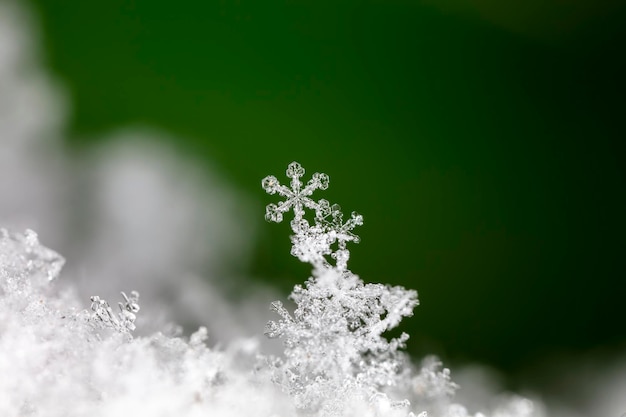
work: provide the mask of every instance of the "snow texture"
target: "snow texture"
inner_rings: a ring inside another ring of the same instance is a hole
[[[0,415],[8,417],[49,416],[113,416],[123,414],[150,416],[236,416],[285,417],[305,415],[324,417],[336,416],[383,417],[419,416],[462,417],[471,416],[465,408],[450,401],[456,387],[450,380],[449,372],[434,359],[427,359],[416,374],[407,356],[399,350],[408,338],[407,334],[389,340],[382,335],[410,314],[417,303],[417,293],[403,288],[364,283],[341,264],[335,266],[320,261],[320,253],[311,258],[315,273],[304,286],[296,286],[291,296],[297,307],[292,315],[277,300],[271,307],[282,318],[277,322],[270,322],[266,329],[267,336],[284,340],[284,353],[280,356],[263,355],[256,339],[240,339],[220,349],[207,347],[207,329],[202,327],[187,339],[158,332],[147,336],[133,337],[136,315],[140,310],[138,292],[123,293],[117,314],[108,302],[95,295],[91,297],[91,311],[82,308],[73,291],[60,291],[54,286],[65,260],[57,253],[41,245],[35,232],[13,233],[2,228],[0,232],[0,376]],[[514,398],[503,408],[494,411],[493,417],[538,417],[530,400]],[[341,227],[326,224],[320,233],[334,234]],[[294,245],[307,245],[299,239],[293,239]]]
[[[358,236],[352,233],[352,229],[363,224],[363,217],[356,212],[352,212],[351,217],[344,223],[340,206],[336,204],[331,205],[327,200],[314,201],[311,196],[316,189],[324,190],[328,188],[330,178],[324,173],[315,173],[303,189],[301,179],[305,171],[299,163],[293,162],[288,167],[286,173],[291,180],[289,187],[280,184],[276,177],[268,176],[262,180],[262,186],[268,194],[278,194],[286,199],[278,204],[269,204],[266,208],[266,220],[276,222],[282,222],[283,214],[293,209],[294,217],[290,224],[294,233],[292,237],[292,254],[304,262],[308,262],[318,269],[326,269],[329,265],[327,258],[328,254],[336,261],[336,268],[341,271],[346,270],[349,257],[349,252],[346,247],[347,242],[359,242]],[[305,218],[305,208],[315,211],[314,224],[310,225],[309,221]],[[338,245],[336,249],[331,248],[334,244]]]
[[[280,222],[292,211],[292,255],[312,266],[312,276],[302,285],[296,285],[290,297],[296,305],[292,312],[278,300],[270,305],[279,318],[266,324],[265,335],[283,342],[275,355],[256,337],[266,320],[261,311],[272,290],[255,288],[242,303],[229,302],[212,282],[224,278],[228,263],[244,263],[256,229],[248,214],[255,205],[214,175],[204,176],[166,147],[154,144],[163,134],[148,130],[125,129],[111,135],[98,146],[70,156],[61,144],[67,104],[62,90],[38,65],[32,23],[23,2],[0,1],[0,226],[20,231],[32,226],[69,257],[66,268],[64,256],[40,244],[34,230],[17,233],[0,228],[0,417],[146,416],[365,417],[540,417],[546,415],[541,402],[504,394],[476,375],[466,373],[459,387],[437,358],[429,357],[415,365],[402,350],[409,335],[390,338],[385,333],[410,316],[418,303],[416,291],[380,284],[366,283],[348,269],[349,243],[359,243],[355,230],[364,220],[355,212],[345,220],[339,206],[313,197],[329,187],[329,176],[318,173],[304,184],[304,170],[297,162],[288,166],[289,186],[281,185],[275,176],[262,180],[263,189],[285,200],[267,205],[266,220]],[[624,362],[606,366],[608,379],[591,371],[579,385],[581,391],[596,393],[596,399],[587,398],[585,411],[562,407],[550,416],[615,416],[626,411]],[[174,319],[203,325],[187,338],[164,323]],[[105,298],[120,297],[120,302],[114,307]],[[455,403],[459,397],[468,407]]]
[[[138,338],[127,337],[134,328],[130,323],[139,309],[135,292],[124,302],[119,316],[113,315],[107,303],[95,297],[91,312],[81,309],[72,294],[56,294],[48,282],[57,277],[63,260],[58,254],[40,245],[34,232],[15,234],[2,230],[0,234],[0,379],[0,415],[8,417],[41,416],[110,416],[126,414],[146,416],[249,415],[269,416],[280,409],[280,401],[273,401],[275,394],[268,385],[256,384],[251,374],[237,369],[237,362],[245,361],[253,351],[244,342],[232,345],[228,351],[210,350],[205,343],[207,332],[202,327],[188,339],[166,336],[160,333]],[[249,402],[237,401],[242,394]]]

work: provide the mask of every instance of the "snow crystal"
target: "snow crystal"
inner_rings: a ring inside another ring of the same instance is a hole
[[[340,206],[336,204],[331,205],[327,200],[322,199],[315,201],[310,198],[314,191],[318,189],[324,190],[328,188],[330,178],[324,173],[315,173],[303,189],[301,179],[305,172],[304,168],[297,162],[292,162],[288,167],[286,173],[291,180],[291,188],[281,185],[275,176],[267,176],[262,181],[262,186],[268,194],[278,194],[287,199],[276,204],[272,203],[266,206],[266,221],[281,222],[286,212],[293,210],[294,216],[290,226],[295,234],[291,237],[293,246],[291,253],[302,261],[310,263],[317,268],[325,268],[329,266],[327,255],[336,260],[336,268],[343,271],[347,268],[347,264],[350,254],[346,247],[347,242],[359,242],[359,237],[351,232],[354,228],[363,224],[363,217],[354,211],[344,224]],[[315,211],[313,227],[305,217],[305,208]],[[331,248],[336,243],[337,249]]]
[[[124,292],[120,292],[125,300],[125,303],[119,302],[118,304],[120,311],[116,316],[107,301],[102,299],[98,296],[91,296],[91,309],[94,313],[90,316],[90,320],[96,327],[112,329],[122,333],[130,334],[135,328],[136,313],[140,310],[138,302],[139,294],[137,291],[132,291],[130,299]]]

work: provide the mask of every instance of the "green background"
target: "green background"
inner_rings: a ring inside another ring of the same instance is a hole
[[[405,329],[413,335],[408,349],[416,355],[436,351],[451,361],[479,360],[514,373],[545,355],[587,351],[600,346],[618,346],[625,342],[625,167],[621,143],[624,139],[624,9],[608,2],[564,2],[429,1],[281,1],[275,0],[133,1],[35,0],[34,4],[41,23],[46,65],[67,85],[73,106],[68,147],[80,147],[113,128],[124,125],[153,125],[177,135],[179,148],[218,167],[229,179],[265,204],[275,200],[260,189],[260,179],[270,173],[285,181],[285,165],[296,159],[308,170],[329,173],[332,186],[322,196],[365,215],[361,244],[352,248],[351,269],[367,281],[399,284],[419,290],[421,304]],[[285,293],[308,276],[308,268],[289,256],[288,225],[264,225],[250,275],[272,277]]]

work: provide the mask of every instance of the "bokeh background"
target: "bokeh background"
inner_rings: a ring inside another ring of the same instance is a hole
[[[67,148],[76,150],[92,146],[102,134],[118,126],[149,126],[171,133],[171,145],[196,160],[204,160],[258,203],[260,219],[264,214],[262,205],[274,200],[260,189],[260,179],[269,173],[284,179],[286,164],[296,159],[308,170],[329,173],[332,185],[323,197],[363,214],[362,243],[352,249],[351,269],[367,281],[397,284],[417,289],[422,303],[404,329],[412,335],[408,350],[415,356],[436,351],[449,363],[481,362],[516,375],[548,358],[624,347],[626,197],[624,80],[625,10],[618,2],[602,1],[376,0],[212,0],[175,2],[158,0],[61,1],[29,0],[39,24],[44,65],[66,86],[70,105]],[[276,286],[284,294],[307,276],[308,268],[289,256],[288,225],[263,224],[255,233],[256,245],[251,263],[242,266],[244,273]]]

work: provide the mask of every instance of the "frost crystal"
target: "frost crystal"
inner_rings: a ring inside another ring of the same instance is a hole
[[[324,190],[328,188],[329,178],[325,173],[315,173],[303,189],[301,179],[305,172],[301,165],[293,161],[288,167],[286,173],[291,180],[290,187],[281,185],[275,176],[267,176],[262,181],[262,186],[268,194],[278,194],[286,199],[277,204],[271,203],[266,206],[266,221],[281,222],[286,212],[293,210],[295,216],[291,222],[291,227],[294,234],[291,238],[293,244],[291,253],[302,261],[310,263],[316,268],[324,269],[330,267],[327,257],[334,258],[336,268],[341,271],[346,270],[349,257],[349,252],[346,247],[347,242],[359,242],[359,237],[351,232],[354,228],[363,224],[362,216],[353,211],[348,221],[344,222],[340,206],[336,204],[332,205],[326,200],[315,201],[310,197],[316,189]],[[314,211],[313,226],[305,217],[305,208]]]
[[[291,178],[291,188],[281,185],[273,175],[262,180],[262,187],[270,194],[277,193],[287,199],[277,204],[268,204],[266,212],[266,220],[280,222],[286,212],[293,209],[292,232],[292,254],[313,265],[313,275],[304,286],[296,285],[290,297],[297,306],[292,316],[279,300],[271,304],[273,309],[282,319],[267,323],[266,335],[271,338],[282,338],[285,348],[285,357],[269,359],[275,382],[294,398],[297,408],[309,412],[319,412],[321,416],[342,415],[347,403],[346,398],[365,399],[376,409],[384,402],[389,409],[406,409],[408,401],[390,401],[384,391],[399,384],[404,377],[402,371],[408,359],[399,351],[409,337],[405,334],[389,340],[383,334],[398,325],[403,317],[412,315],[412,310],[418,304],[416,291],[378,284],[366,284],[347,268],[349,253],[345,243],[360,241],[352,230],[363,222],[362,216],[355,213],[345,223],[339,207],[324,200],[315,201],[309,197],[317,189],[327,189],[328,175],[315,173],[304,189],[300,180],[305,170],[295,161],[287,169],[287,176]],[[314,212],[313,226],[304,217],[306,207]],[[334,266],[328,260],[328,255],[336,261]]]
[[[121,293],[125,301],[124,303],[120,302],[118,304],[120,311],[116,316],[107,301],[102,299],[98,296],[91,296],[91,306],[92,314],[88,320],[97,327],[111,329],[123,333],[130,334],[135,328],[136,313],[140,310],[138,302],[139,294],[137,291],[132,291],[129,298],[123,291]]]

